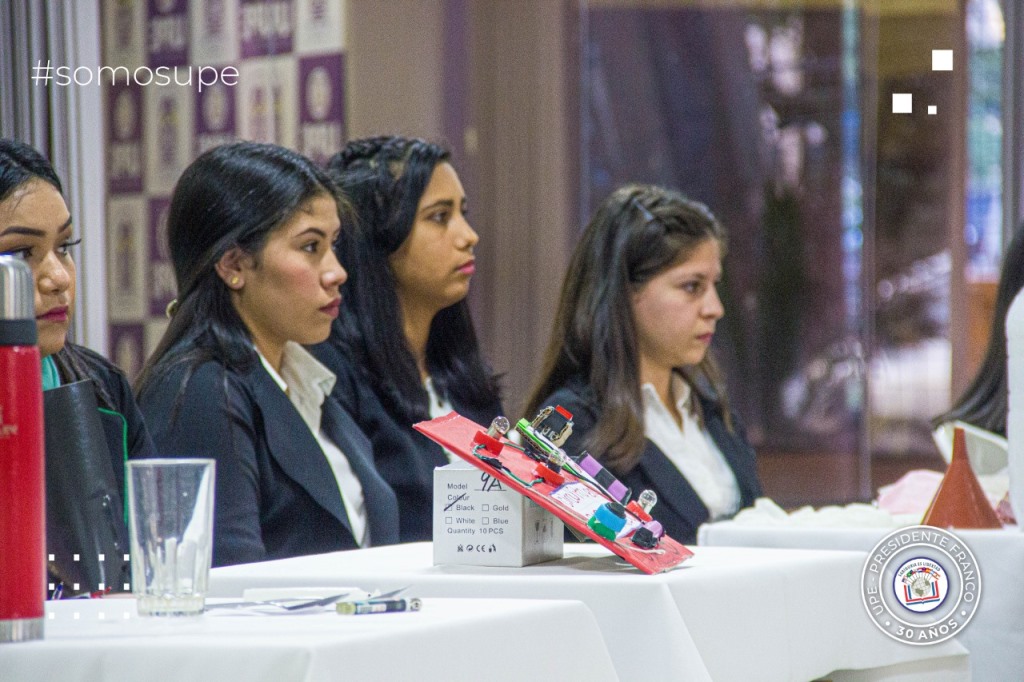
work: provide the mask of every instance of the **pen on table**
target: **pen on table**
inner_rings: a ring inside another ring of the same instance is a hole
[[[417,611],[421,609],[422,603],[419,598],[392,598],[363,601],[345,602],[339,602],[336,606],[337,613],[344,615],[359,615],[396,612]]]
[[[62,598],[63,592],[63,582],[61,582],[56,585],[51,595],[51,600],[57,600]]]

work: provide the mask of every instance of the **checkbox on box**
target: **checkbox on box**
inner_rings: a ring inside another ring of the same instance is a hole
[[[447,525],[451,525],[453,521],[453,517],[452,517],[448,516],[450,517],[445,517],[445,524]]]
[[[894,93],[892,101],[892,113],[897,114],[907,114],[912,113],[913,108],[912,99],[912,94],[908,93]]]
[[[953,71],[953,50],[932,50],[932,71]]]
[[[485,512],[489,512],[489,504],[483,504],[482,507],[482,511]]]
[[[488,517],[483,517],[481,523],[483,526],[489,525],[489,521]]]

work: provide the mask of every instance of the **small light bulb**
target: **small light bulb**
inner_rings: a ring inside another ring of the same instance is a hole
[[[564,467],[566,463],[566,456],[562,450],[554,450],[548,454],[548,460],[550,464],[560,469]]]
[[[487,435],[493,438],[498,438],[505,435],[510,430],[510,424],[508,418],[498,415],[500,416],[495,417],[488,428]]]
[[[638,503],[645,512],[650,513],[651,510],[657,502],[657,495],[653,490],[645,489],[640,494],[638,497]]]

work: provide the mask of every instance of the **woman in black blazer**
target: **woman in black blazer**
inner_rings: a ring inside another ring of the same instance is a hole
[[[668,189],[633,184],[615,191],[602,203],[586,229],[570,261],[542,374],[528,404],[528,417],[546,405],[561,405],[573,414],[574,430],[566,446],[571,455],[586,448],[636,494],[648,488],[659,496],[653,514],[670,536],[683,543],[694,543],[698,526],[709,519],[729,517],[761,494],[754,453],[729,405],[720,377],[707,351],[717,323],[724,313],[717,292],[726,233],[706,207]]]
[[[339,310],[341,286],[347,275],[330,247],[341,231],[341,214],[335,186],[325,174],[301,155],[274,145],[235,142],[203,153],[183,174],[174,191],[168,217],[168,237],[179,293],[169,309],[172,322],[139,379],[138,399],[163,456],[208,457],[217,460],[213,564],[224,565],[391,543],[398,540],[397,504],[393,492],[373,468],[369,442],[342,407],[329,396],[336,378],[300,345],[324,341]]]
[[[357,229],[341,234],[336,251],[351,273],[344,305],[328,342],[313,351],[340,379],[334,391],[373,442],[375,465],[398,495],[401,519],[401,541],[431,540],[433,468],[449,463],[441,448],[411,428],[414,423],[455,410],[485,426],[502,411],[497,384],[480,355],[466,299],[475,264],[472,251],[479,238],[466,219],[466,195],[444,148],[421,140],[398,137],[379,137],[353,141],[329,161],[327,170],[353,204],[357,217]]]
[[[34,149],[17,141],[0,138],[0,254],[22,257],[31,268],[34,275],[38,344],[42,361],[45,415],[49,426],[67,427],[47,429],[48,546],[50,582],[64,582],[70,595],[76,581],[84,592],[98,589],[98,581],[120,592],[127,577],[127,563],[120,559],[128,550],[128,537],[124,517],[125,459],[154,455],[153,445],[124,374],[105,358],[86,348],[66,342],[75,303],[76,266],[69,249],[81,241],[74,238],[73,221],[62,194],[62,184],[48,161]],[[82,381],[89,394],[87,402],[72,384]],[[99,424],[95,432],[86,428],[93,419]],[[92,414],[83,414],[80,408],[88,403]],[[107,557],[98,563],[97,554]]]

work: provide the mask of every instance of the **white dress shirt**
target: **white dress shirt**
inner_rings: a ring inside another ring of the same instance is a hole
[[[428,395],[428,405],[429,415],[431,419],[446,415],[453,411],[453,407],[449,400],[440,397],[437,393],[433,383],[432,378],[428,376],[424,381],[424,386]],[[446,448],[442,448],[449,462],[461,461],[462,460]]]
[[[280,375],[257,349],[264,368],[287,395],[319,444],[334,474],[349,521],[354,538],[362,548],[370,545],[369,529],[362,486],[345,455],[323,430],[321,426],[323,402],[330,394],[336,381],[336,376],[298,343],[290,341],[285,344]]]
[[[682,419],[681,427],[661,401],[653,385],[649,383],[643,384],[641,391],[644,404],[645,436],[659,448],[688,481],[709,511],[712,520],[733,514],[738,510],[741,498],[739,488],[734,474],[714,440],[700,425],[691,407],[691,387],[680,375],[673,373],[671,380],[672,393],[676,398],[676,407]]]

